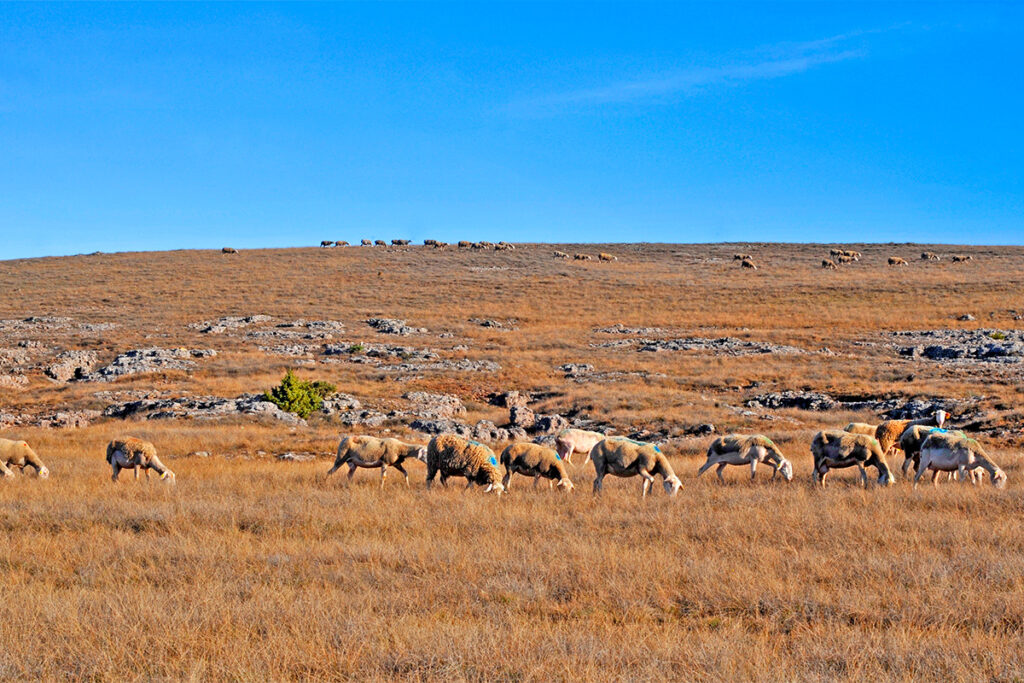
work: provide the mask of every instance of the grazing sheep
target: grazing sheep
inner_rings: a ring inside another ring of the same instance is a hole
[[[424,246],[433,246],[437,244],[437,240],[431,239],[425,239],[423,242]]]
[[[907,476],[909,468],[913,466],[915,473],[919,464],[921,446],[932,432],[947,433],[947,430],[937,427],[922,425],[911,425],[902,434],[899,440],[900,449],[904,452],[904,460],[902,466],[902,473]],[[960,431],[952,431],[955,435],[966,436]]]
[[[562,259],[569,259],[570,257],[568,253],[562,251],[556,250],[553,253],[554,257]]]
[[[589,261],[593,259],[589,254],[577,253],[573,255],[573,259],[579,261]]]
[[[894,483],[894,477],[885,459],[884,452],[876,439],[867,435],[853,434],[838,430],[826,430],[817,433],[812,441],[811,450],[814,460],[813,479],[815,483],[820,482],[823,488],[829,470],[854,466],[858,467],[863,485],[868,487],[865,466],[874,466],[879,472],[878,485],[890,485]]]
[[[968,473],[980,468],[988,472],[995,487],[1002,488],[1006,485],[1006,474],[993,463],[978,441],[960,434],[943,430],[936,430],[929,435],[920,446],[920,459],[914,481],[914,487],[927,469],[933,470],[933,486],[938,484],[937,478],[940,471],[958,471],[960,481],[965,481]]]
[[[752,260],[744,260],[740,262],[741,268],[746,268],[756,270],[758,269]]]
[[[402,463],[411,458],[426,462],[426,446],[418,444],[408,444],[393,438],[382,439],[370,436],[345,436],[339,443],[334,464],[327,473],[328,477],[347,463],[349,468],[348,479],[351,480],[357,468],[380,468],[381,472],[380,487],[384,487],[388,466],[396,469],[404,476],[406,485],[409,486],[409,477]]]
[[[866,423],[851,422],[843,430],[849,433],[861,434],[873,437],[875,436],[877,429],[877,425],[873,425]]]
[[[222,253],[225,254],[236,254],[238,253],[237,249],[230,247],[226,247],[222,248]]]
[[[321,244],[320,245],[321,248],[328,247],[333,247],[334,245],[334,241],[332,240],[322,240]]]
[[[932,252],[921,252],[921,260],[926,260],[939,261],[940,257],[936,253]]]
[[[584,465],[589,461],[591,449],[599,442],[605,439],[605,435],[597,432],[571,428],[560,430],[555,439],[556,451],[560,457],[572,465],[571,457],[576,453],[586,454]]]
[[[390,243],[394,246],[407,246],[411,244],[411,240],[407,239],[392,239]]]
[[[717,465],[716,475],[720,481],[724,483],[722,472],[727,465],[749,465],[751,472],[751,480],[755,479],[757,463],[767,463],[773,467],[772,480],[780,473],[787,482],[792,481],[793,475],[792,465],[784,456],[780,449],[768,438],[762,435],[745,436],[732,434],[719,437],[714,440],[707,451],[707,460],[697,473],[697,478],[713,466]]]
[[[954,255],[951,260],[955,263],[971,261],[973,260],[973,256],[969,255]]]
[[[14,477],[12,468],[16,467],[23,472],[26,466],[32,467],[36,473],[37,477],[45,479],[49,476],[49,470],[26,441],[4,439],[0,438],[0,477]]]
[[[371,246],[373,245],[373,241],[369,239],[362,239],[361,241],[361,245],[364,246]]]
[[[601,252],[597,255],[600,261],[608,262],[617,261],[617,257],[611,254],[603,252]]]
[[[856,251],[841,249],[837,249],[835,248],[830,250],[830,255],[833,257],[848,257],[854,260],[859,260],[861,257],[861,253]]]
[[[564,462],[554,450],[537,444],[524,442],[512,444],[505,448],[501,455],[501,463],[505,468],[506,472],[502,484],[505,490],[509,492],[512,473],[533,477],[535,489],[541,476],[550,480],[549,486],[556,481],[560,491],[572,491],[574,486],[567,474]]]
[[[593,447],[590,453],[590,458],[594,463],[596,474],[593,487],[595,495],[602,490],[603,478],[608,474],[620,477],[628,477],[639,475],[643,478],[642,489],[642,497],[646,496],[654,481],[654,475],[660,474],[663,478],[663,485],[668,495],[675,496],[682,484],[658,446],[652,444],[635,441],[621,437],[603,439]]]
[[[475,250],[483,250],[489,248],[489,243],[478,242],[473,243],[471,248]]]
[[[851,256],[843,254],[837,257],[836,256],[836,260],[839,265],[843,265],[852,263],[858,260]]]
[[[741,261],[748,260],[752,261],[753,259],[752,255],[740,253],[733,254],[733,261]]]
[[[378,240],[373,241],[375,246],[386,247],[387,245],[386,241],[378,239]]]
[[[444,250],[448,247],[448,243],[443,241],[435,241],[432,248],[440,250]]]
[[[440,482],[444,487],[448,478],[455,476],[467,478],[467,489],[476,484],[485,486],[485,492],[494,492],[500,495],[504,490],[497,458],[492,450],[483,444],[450,434],[443,434],[435,437],[429,442],[427,452],[427,470],[426,487],[431,488],[435,476],[440,473]]]
[[[828,269],[835,270],[838,268],[836,262],[830,259],[823,259],[820,266],[824,269]]]
[[[154,470],[159,474],[161,479],[169,479],[173,482],[176,478],[174,472],[164,466],[157,456],[155,447],[151,443],[132,437],[112,440],[108,445],[106,451],[106,461],[112,466],[112,479],[116,484],[121,469],[133,469],[137,481],[140,469],[144,469],[148,480],[150,468]]]
[[[501,243],[494,245],[494,251],[510,251],[516,249],[513,245],[505,243]]]
[[[907,261],[900,257],[888,257],[888,266],[905,266],[909,265]]]
[[[937,410],[931,417],[914,420],[885,420],[876,427],[875,437],[881,445],[884,453],[888,454],[891,449],[898,448],[898,443],[901,436],[908,427],[915,425],[942,427],[948,417],[948,413],[943,410]]]
[[[472,242],[466,240],[462,240],[458,242],[458,247],[461,248],[468,248],[472,247]]]
[[[338,247],[343,247],[350,246],[348,242],[344,240],[340,240],[335,242],[335,246]]]

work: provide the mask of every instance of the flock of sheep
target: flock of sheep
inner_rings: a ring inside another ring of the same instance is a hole
[[[584,464],[592,461],[595,469],[594,493],[601,492],[604,476],[642,477],[642,496],[646,496],[659,475],[668,494],[675,495],[683,484],[657,445],[580,429],[565,429],[556,436],[554,449],[532,442],[515,442],[505,448],[499,457],[487,445],[451,434],[436,435],[427,445],[405,443],[397,439],[358,435],[343,437],[338,447],[335,461],[327,476],[347,465],[349,480],[359,468],[381,469],[380,484],[383,488],[389,468],[399,471],[409,483],[404,463],[409,460],[419,460],[427,464],[426,483],[428,490],[438,475],[443,486],[453,476],[467,479],[467,489],[475,484],[498,494],[509,490],[513,473],[533,478],[535,488],[541,478],[565,492],[574,489],[567,467],[575,454],[585,454]],[[868,485],[866,466],[877,469],[879,485],[892,485],[896,478],[886,461],[887,454],[904,451],[903,474],[914,466],[914,485],[929,470],[935,485],[941,472],[977,484],[983,470],[998,489],[1005,486],[1006,476],[977,441],[960,431],[944,429],[947,414],[939,409],[931,417],[914,420],[888,420],[876,425],[852,423],[842,430],[822,430],[813,437],[810,449],[813,456],[813,481],[823,486],[830,470],[857,467],[864,487]],[[764,435],[729,435],[716,438],[708,449],[706,461],[698,470],[697,477],[714,466],[719,480],[726,465],[749,466],[753,480],[759,463],[773,468],[772,480],[780,473],[787,482],[793,479],[793,466],[774,442]],[[154,471],[163,479],[175,480],[175,474],[160,461],[154,445],[131,436],[110,441],[104,453],[115,483],[122,470],[132,470],[137,480],[141,471]],[[14,469],[33,468],[39,478],[47,478],[50,472],[26,441],[0,439],[0,477],[14,477]]]
[[[605,476],[642,477],[641,497],[646,496],[659,475],[667,493],[674,496],[683,484],[657,445],[578,429],[565,429],[556,436],[554,449],[532,442],[515,442],[505,448],[499,457],[485,444],[448,434],[436,436],[426,446],[364,435],[343,437],[328,476],[347,465],[350,480],[358,468],[380,468],[382,488],[389,467],[402,473],[408,486],[408,474],[403,465],[406,460],[417,459],[427,463],[426,483],[428,490],[439,473],[442,486],[453,476],[467,479],[467,488],[480,484],[488,492],[500,493],[509,490],[513,474],[532,477],[535,487],[542,478],[563,491],[574,490],[567,467],[574,454],[587,454],[583,464],[592,461],[596,472],[592,491],[599,494]],[[877,469],[879,485],[892,485],[896,478],[886,462],[886,454],[901,449],[904,454],[903,473],[915,467],[914,484],[929,470],[936,485],[940,471],[977,484],[980,469],[988,473],[995,487],[1005,487],[1006,475],[992,460],[979,443],[962,432],[942,428],[948,415],[940,409],[932,417],[915,420],[887,420],[876,426],[853,422],[843,430],[820,430],[812,439],[813,481],[823,486],[830,470],[857,466],[864,486],[868,484],[865,466]],[[752,480],[760,463],[773,468],[772,480],[780,473],[787,482],[793,479],[793,466],[774,442],[764,435],[729,435],[716,438],[708,449],[706,462],[698,469],[697,478],[713,466],[720,481],[726,465],[750,466]]]
[[[830,258],[822,260],[821,265],[822,269],[836,270],[839,266],[859,261],[862,255],[857,251],[841,249],[831,249]],[[909,266],[908,261],[902,257],[890,256],[887,261],[889,266]],[[941,257],[933,252],[927,251],[920,254],[921,261],[940,261]],[[955,263],[973,261],[973,255],[952,255],[951,260]]]

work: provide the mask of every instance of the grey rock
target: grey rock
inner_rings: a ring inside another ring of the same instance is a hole
[[[407,393],[402,397],[414,404],[414,408],[409,412],[417,417],[427,419],[450,419],[465,414],[466,410],[461,400],[456,396],[449,394],[443,394],[418,391]]]
[[[536,420],[533,427],[532,432],[543,434],[554,434],[568,427],[569,423],[567,419],[559,415],[539,415]]]
[[[65,382],[75,379],[83,379],[91,372],[97,361],[97,355],[94,351],[78,350],[69,350],[59,354],[54,361],[45,370],[45,374],[56,381]]]
[[[183,348],[169,349],[152,347],[148,348],[130,350],[116,357],[110,364],[81,377],[85,381],[110,381],[119,377],[142,373],[176,370],[192,370],[196,365],[193,359],[215,357],[217,353],[214,349],[187,349]]]
[[[509,409],[509,422],[511,426],[520,428],[527,430],[533,428],[536,422],[536,416],[533,410],[525,406],[514,406]]]
[[[380,318],[372,318],[364,321],[371,327],[383,334],[406,336],[411,334],[424,333],[428,332],[426,328],[416,328],[408,326],[404,320]]]

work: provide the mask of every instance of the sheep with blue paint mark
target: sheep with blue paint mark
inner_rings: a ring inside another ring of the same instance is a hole
[[[450,434],[443,434],[432,438],[427,447],[427,469],[426,486],[430,488],[436,475],[440,474],[441,485],[445,486],[449,477],[463,477],[467,479],[467,490],[475,483],[485,487],[485,492],[494,492],[499,495],[504,491],[497,457],[489,447],[481,443]]]
[[[643,478],[642,497],[645,497],[653,484],[655,475],[662,475],[665,491],[673,497],[681,487],[681,482],[666,458],[657,445],[636,441],[622,437],[611,437],[598,442],[591,450],[589,458],[594,462],[596,474],[593,489],[595,494],[601,492],[603,479],[608,474],[620,477],[630,477],[639,475]]]
[[[501,463],[506,471],[502,483],[506,491],[510,491],[510,483],[512,475],[516,473],[526,476],[533,477],[535,489],[540,478],[545,478],[549,480],[549,487],[556,482],[560,491],[572,491],[574,486],[567,474],[565,464],[557,452],[542,445],[526,442],[512,444],[505,448],[501,455]]]

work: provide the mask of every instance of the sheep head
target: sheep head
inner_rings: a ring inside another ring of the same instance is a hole
[[[427,452],[428,448],[424,445],[417,448],[415,452],[415,458],[420,461],[426,463],[427,457]]]
[[[172,484],[176,483],[176,475],[170,469],[166,469],[161,475],[160,473],[160,479],[168,481],[168,483]]]
[[[678,492],[682,485],[682,484],[678,477],[674,476],[673,477],[667,478],[663,481],[663,485],[666,492],[671,496],[675,496]]]
[[[779,465],[778,471],[781,473],[786,482],[791,482],[793,478],[793,471],[792,464],[787,459],[782,459]]]
[[[999,489],[1004,488],[1006,484],[1007,478],[1004,472],[1000,468],[996,467],[993,472],[991,477],[993,486]]]
[[[49,477],[49,471],[47,467],[41,464],[37,470],[37,476],[42,479],[45,479]]]
[[[488,484],[484,490],[485,493],[493,492],[499,496],[505,491],[504,486],[500,483],[492,483]]]
[[[567,478],[563,478],[558,481],[557,488],[561,491],[567,492],[571,492],[574,490],[574,486],[572,482]]]
[[[949,413],[944,410],[938,409],[935,413],[935,421],[938,427],[942,428],[949,415]]]
[[[877,484],[883,486],[890,486],[895,484],[895,475],[887,468],[879,468],[880,475],[877,480]]]

